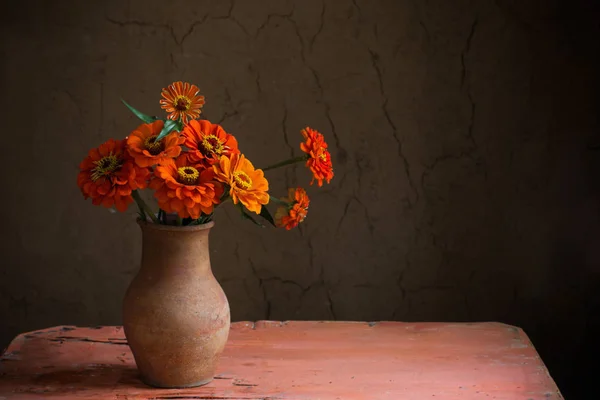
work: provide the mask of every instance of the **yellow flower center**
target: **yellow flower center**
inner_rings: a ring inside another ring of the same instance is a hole
[[[213,135],[206,135],[202,141],[202,145],[205,150],[205,154],[215,154],[219,156],[223,153],[224,147],[222,143],[217,136]]]
[[[245,172],[241,171],[237,171],[233,173],[233,175],[234,181],[237,186],[245,190],[251,189],[252,185],[252,181],[248,175]]]
[[[186,167],[181,167],[177,169],[178,175],[178,182],[187,185],[195,185],[199,178],[199,172],[196,168],[189,166],[184,166]]]
[[[96,166],[92,171],[91,178],[94,182],[104,176],[109,175],[116,170],[121,166],[120,161],[117,156],[111,153],[109,156],[106,156],[99,160],[94,162]]]
[[[159,135],[155,135],[147,138],[144,143],[145,149],[152,155],[156,155],[161,153],[164,149],[164,143],[161,139],[161,141],[156,141],[157,136]]]
[[[327,160],[326,156],[324,152],[323,152],[318,156],[321,161],[326,162]]]
[[[174,103],[174,108],[178,111],[187,111],[190,109],[192,101],[187,96],[179,95],[175,98]]]

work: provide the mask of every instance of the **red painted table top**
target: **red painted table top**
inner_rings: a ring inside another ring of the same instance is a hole
[[[351,322],[283,322],[262,321],[233,323],[227,346],[222,356],[216,379],[206,386],[188,389],[156,389],[145,386],[138,378],[134,362],[121,327],[80,328],[64,326],[18,335],[0,359],[0,400],[27,399],[119,399],[123,400],[210,399],[301,399],[305,400],[450,399],[563,399],[558,389],[530,341],[521,329],[498,323],[412,323],[390,322],[371,323]]]

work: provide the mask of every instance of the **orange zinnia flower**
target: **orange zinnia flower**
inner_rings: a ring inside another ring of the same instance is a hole
[[[216,174],[216,178],[230,187],[230,195],[235,205],[241,202],[249,211],[260,214],[261,206],[268,204],[269,200],[268,189],[268,183],[261,169],[255,169],[251,162],[241,154],[234,154],[229,157],[223,155],[217,164],[212,166]]]
[[[288,188],[288,198],[282,198],[281,200],[288,203],[290,205],[279,207],[277,210],[275,216],[276,225],[280,227],[285,227],[287,231],[299,225],[305,218],[307,214],[310,201],[304,189],[299,187],[297,188]]]
[[[300,144],[301,150],[308,154],[308,158],[306,165],[313,173],[312,185],[315,179],[318,181],[318,185],[322,186],[324,179],[329,184],[334,175],[331,160],[331,156],[327,148],[328,146],[324,139],[323,135],[317,131],[307,127],[301,131],[301,132],[306,141]]]
[[[131,194],[133,190],[146,188],[150,172],[147,168],[142,168],[136,165],[133,159],[126,150],[125,140],[116,140],[111,139],[96,148],[89,151],[88,156],[81,162],[77,182],[85,198],[92,198],[93,205],[101,205],[108,208],[115,206],[117,210],[123,212],[133,200]]]
[[[238,145],[237,141],[233,135],[226,133],[224,129],[218,124],[213,124],[206,120],[191,120],[181,133],[185,140],[184,144],[188,149],[187,155],[191,162],[202,163],[208,167],[218,162],[221,156],[228,156],[239,153]]]
[[[142,124],[135,130],[131,134],[127,139],[128,150],[131,156],[133,156],[137,165],[141,167],[148,167],[157,164],[164,164],[176,157],[181,153],[181,149],[180,145],[185,141],[176,131],[157,142],[156,139],[162,130],[164,125],[163,120],[158,120],[152,123]]]
[[[162,98],[160,101],[161,107],[169,113],[168,118],[172,120],[177,120],[181,119],[185,125],[189,120],[198,118],[201,112],[201,109],[205,102],[204,97],[199,94],[199,88],[195,85],[185,82],[178,81],[173,83],[166,88],[163,88],[161,94]]]
[[[180,155],[177,159],[170,162],[165,165],[157,166],[155,170],[155,175],[150,183],[150,187],[156,190],[155,194],[160,208],[169,213],[175,212],[182,218],[198,219],[202,212],[207,215],[213,212],[214,205],[218,204],[223,191],[222,184],[214,180],[214,170],[206,169],[201,166],[189,163],[185,155]]]

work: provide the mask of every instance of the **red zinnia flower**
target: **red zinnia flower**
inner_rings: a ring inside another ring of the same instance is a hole
[[[201,113],[201,109],[205,102],[204,97],[199,94],[199,88],[195,85],[185,82],[178,81],[173,83],[166,88],[162,89],[161,95],[163,99],[160,100],[161,107],[169,113],[168,118],[172,120],[181,120],[185,125],[190,120],[198,118]]]
[[[111,139],[96,148],[89,151],[89,155],[81,162],[77,182],[85,198],[92,198],[93,205],[101,205],[108,208],[114,205],[117,210],[123,212],[133,200],[131,194],[133,190],[146,188],[150,172],[147,168],[139,167],[126,150],[125,140],[116,140]]]
[[[131,156],[133,156],[138,166],[147,167],[157,164],[164,164],[176,157],[181,153],[181,149],[180,145],[183,144],[184,139],[177,132],[173,132],[157,142],[156,140],[163,128],[164,124],[163,120],[158,120],[152,123],[143,124],[133,131],[127,139],[128,150]]]
[[[305,218],[307,214],[310,201],[304,189],[299,187],[297,188],[288,188],[288,198],[280,199],[290,205],[279,207],[276,212],[275,217],[276,225],[280,227],[285,227],[288,231],[299,225]]]
[[[207,215],[213,212],[214,205],[218,204],[223,191],[223,185],[213,179],[215,175],[213,169],[206,169],[202,166],[190,163],[186,156],[182,154],[176,160],[164,165],[155,167],[155,176],[150,183],[151,188],[156,190],[155,194],[160,208],[169,213],[176,212],[182,218],[198,219],[202,213]]]
[[[220,125],[212,123],[206,120],[191,120],[181,133],[185,140],[184,144],[188,149],[187,155],[191,162],[198,163],[202,163],[208,167],[218,162],[221,156],[229,156],[233,154],[239,154],[238,143],[234,136],[226,132]]]
[[[331,160],[331,156],[327,148],[328,146],[324,139],[323,135],[317,131],[307,127],[301,131],[301,132],[306,141],[300,144],[301,150],[308,154],[309,157],[305,165],[313,172],[313,178],[311,182],[311,186],[316,179],[321,187],[324,179],[329,184],[334,175]]]

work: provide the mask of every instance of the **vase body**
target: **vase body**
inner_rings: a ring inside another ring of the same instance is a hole
[[[123,322],[125,334],[143,381],[150,386],[169,388],[197,387],[213,380],[218,359],[226,343],[230,326],[230,310],[226,296],[212,273],[209,254],[209,233],[214,223],[188,227],[160,225],[139,221],[143,233],[141,269],[128,287],[123,304]]]

